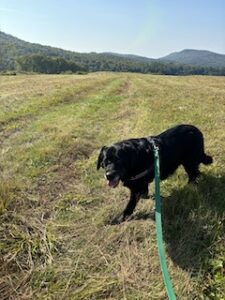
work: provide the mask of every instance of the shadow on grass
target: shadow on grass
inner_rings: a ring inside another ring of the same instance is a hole
[[[163,219],[164,237],[167,247],[167,251],[174,262],[181,268],[191,272],[192,276],[198,275],[202,268],[207,268],[209,260],[214,258],[216,252],[221,251],[221,247],[224,241],[225,217],[225,173],[221,177],[216,177],[209,175],[202,175],[202,176],[197,186],[187,185],[183,188],[174,190],[168,198],[163,201]]]
[[[122,221],[122,216],[124,215],[120,213],[114,216],[115,217],[110,216],[105,222],[106,225],[120,225],[121,223],[128,222],[136,220],[146,220],[150,219],[155,220],[155,210],[154,212],[153,210],[149,212],[145,211],[139,211],[135,213],[136,214],[130,216],[126,221]]]
[[[167,252],[176,265],[191,273],[192,276],[197,275],[206,266],[209,259],[213,259],[217,246],[222,244],[222,240],[224,240],[225,224],[225,174],[218,177],[203,174],[197,185],[186,185],[183,189],[178,188],[174,189],[169,197],[162,198],[162,214],[164,237]],[[152,211],[138,211],[125,222],[136,220],[145,220],[150,219],[155,220],[155,213],[153,209]],[[122,222],[120,221],[121,213],[113,217],[111,215],[105,222],[109,225],[118,225]]]

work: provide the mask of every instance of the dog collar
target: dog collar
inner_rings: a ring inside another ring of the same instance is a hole
[[[147,170],[144,171],[134,176],[129,179],[128,180],[128,181],[132,181],[142,178],[147,175],[147,174],[151,171],[147,169]]]

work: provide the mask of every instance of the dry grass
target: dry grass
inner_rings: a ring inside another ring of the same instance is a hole
[[[82,76],[21,76],[1,78],[0,119],[1,129],[0,136],[1,150],[0,167],[2,179],[0,185],[0,262],[0,299],[166,299],[156,246],[153,200],[140,202],[132,220],[120,225],[112,225],[113,218],[120,213],[127,201],[128,192],[122,186],[112,191],[106,188],[101,172],[96,171],[95,163],[99,148],[103,145],[125,138],[155,134],[177,123],[194,123],[204,132],[207,152],[214,156],[215,163],[209,167],[201,167],[204,174],[197,187],[187,186],[185,174],[182,169],[162,184],[164,232],[169,269],[178,299],[224,300],[224,268],[225,252],[224,247],[225,205],[224,198],[225,188],[224,159],[225,137],[224,129],[225,101],[225,80],[221,77],[174,77],[127,74],[98,73]]]

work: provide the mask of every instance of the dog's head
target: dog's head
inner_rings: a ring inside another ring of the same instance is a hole
[[[125,162],[124,157],[124,151],[115,145],[113,145],[109,147],[104,146],[101,150],[98,157],[97,164],[97,170],[102,167],[105,171],[105,177],[107,181],[109,187],[113,187],[113,188],[117,187],[120,181],[124,179],[126,172]]]

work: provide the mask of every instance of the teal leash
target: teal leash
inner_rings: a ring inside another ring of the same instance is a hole
[[[159,153],[159,149],[155,144],[153,140],[152,139],[152,143],[154,151],[154,160],[155,182],[155,187],[156,209],[155,213],[156,219],[156,226],[157,242],[158,250],[160,261],[161,269],[165,286],[169,300],[176,300],[176,298],[171,281],[168,270],[167,265],[165,253],[165,249],[163,239],[162,226],[161,211],[161,207],[160,186],[160,164]]]

